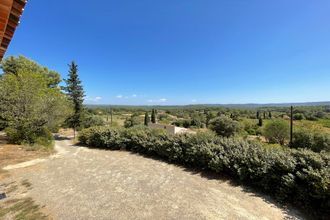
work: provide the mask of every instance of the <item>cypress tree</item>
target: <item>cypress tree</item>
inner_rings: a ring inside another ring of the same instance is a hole
[[[261,127],[263,126],[263,120],[264,119],[260,118],[259,119],[258,125]]]
[[[146,126],[148,126],[150,122],[150,118],[148,112],[145,113],[144,124]]]
[[[66,83],[66,87],[63,88],[64,90],[67,94],[68,98],[72,101],[74,113],[67,120],[69,127],[74,129],[74,136],[75,138],[76,129],[80,126],[81,122],[81,118],[83,111],[84,92],[81,80],[79,79],[78,72],[78,67],[73,60],[69,66],[68,64],[69,68],[68,79],[64,80]]]
[[[263,116],[265,120],[266,118],[266,112],[263,112]]]
[[[270,120],[272,118],[272,114],[270,110],[269,112],[269,116]]]
[[[155,109],[152,109],[151,120],[152,123],[156,123],[156,113]]]
[[[111,123],[111,127],[113,124],[113,109],[111,107],[110,113]]]
[[[260,113],[261,112],[257,111],[256,118],[259,119],[260,117]]]

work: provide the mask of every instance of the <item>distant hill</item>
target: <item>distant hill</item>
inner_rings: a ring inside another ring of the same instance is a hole
[[[195,108],[216,107],[234,108],[245,109],[254,108],[275,107],[280,107],[301,106],[330,106],[330,101],[325,101],[323,102],[312,102],[290,103],[271,103],[259,104],[255,103],[237,104],[207,104],[185,105],[156,105],[154,106],[142,105],[94,105],[86,104],[85,106],[89,108],[100,108],[111,107],[109,106],[116,108],[139,108],[143,109],[156,108],[168,109],[173,108]]]

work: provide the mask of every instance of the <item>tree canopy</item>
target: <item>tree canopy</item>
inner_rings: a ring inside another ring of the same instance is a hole
[[[27,142],[28,143],[35,143],[39,137],[45,136],[45,135],[62,123],[70,112],[70,104],[65,95],[61,93],[58,88],[49,87],[48,77],[39,73],[32,72],[30,68],[20,69],[14,74],[5,74],[0,80],[0,116],[6,123],[7,134],[12,142],[17,143]]]
[[[50,70],[46,67],[40,65],[34,61],[27,58],[23,56],[13,57],[15,56],[10,56],[2,61],[0,67],[3,71],[3,74],[11,74],[18,75],[18,73],[22,71],[27,72],[38,74],[45,76],[46,76],[47,84],[50,87],[57,87],[61,80],[60,74],[55,71],[51,70]]]

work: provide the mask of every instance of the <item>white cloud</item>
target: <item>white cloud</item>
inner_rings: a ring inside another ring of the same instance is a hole
[[[135,94],[133,94],[132,97],[135,98],[138,96]]]
[[[120,99],[124,97],[122,95],[118,95],[117,94],[116,98]]]
[[[168,101],[168,99],[164,98],[160,98],[162,99],[153,100],[151,99],[147,100],[147,102],[152,103],[163,103]]]
[[[159,99],[159,102],[167,102],[167,99],[165,98],[161,98],[163,99]]]
[[[98,102],[103,99],[101,98],[103,97],[98,96],[96,97],[86,96],[85,100],[88,102]]]
[[[198,100],[195,99],[191,100],[191,102],[196,103],[197,101]]]

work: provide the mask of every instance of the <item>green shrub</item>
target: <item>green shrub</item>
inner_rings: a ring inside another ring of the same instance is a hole
[[[105,125],[105,123],[102,117],[97,115],[85,115],[82,119],[80,126],[80,130],[81,129],[97,126],[101,126]]]
[[[218,117],[211,120],[209,125],[210,129],[217,133],[219,135],[224,137],[228,137],[232,136],[238,132],[240,128],[239,123],[226,116],[223,115],[223,116]]]
[[[134,127],[134,126],[142,124],[141,120],[140,119],[138,114],[134,114],[128,118],[126,118],[126,120],[124,122],[124,127],[127,128]]]
[[[297,113],[293,115],[293,119],[296,120],[303,120],[305,118],[303,114],[301,113]]]
[[[283,120],[274,120],[265,125],[264,131],[264,135],[270,143],[277,143],[283,145],[284,145],[289,136],[289,126],[287,122]]]
[[[33,144],[39,145],[43,145],[46,147],[52,145],[53,139],[53,137],[50,131],[46,128],[41,127],[37,130],[34,131],[27,128],[22,125],[19,128],[9,127],[6,128],[5,131],[6,134],[10,143],[16,144],[20,144],[35,145]]]
[[[93,127],[86,129],[82,130],[79,134],[79,141],[83,144],[100,148],[119,149],[122,147],[124,142],[122,134],[122,130],[118,128],[108,127],[103,126],[99,126],[97,127]]]
[[[53,140],[54,142],[53,136],[51,132],[45,128],[41,128],[36,132],[29,131],[28,129],[22,129],[24,128],[17,129],[10,127],[9,127],[5,129],[6,134],[10,143],[17,144],[29,145],[30,146],[36,150],[42,148],[49,149],[53,147]]]
[[[98,147],[112,149],[117,149],[125,147],[128,150],[143,154],[158,156],[168,161],[174,162],[189,166],[225,173],[231,176],[238,181],[254,187],[262,191],[271,195],[279,201],[290,202],[296,205],[314,213],[318,218],[325,217],[329,214],[330,206],[330,170],[329,166],[330,156],[325,152],[317,153],[304,149],[272,148],[266,148],[255,142],[250,142],[236,138],[223,138],[211,133],[197,133],[197,135],[186,134],[182,135],[167,135],[163,130],[153,130],[143,126],[136,126],[128,129],[117,129],[109,127],[93,127],[80,132],[79,140],[84,144],[94,147]]]
[[[330,135],[327,134],[317,133],[309,131],[300,130],[293,133],[293,141],[291,145],[289,146],[292,148],[306,148],[316,152],[320,152],[323,150],[329,152],[330,152]]]
[[[250,135],[257,135],[257,131],[259,127],[258,126],[257,124],[251,121],[247,120],[243,120],[241,123],[244,130],[245,131]]]

